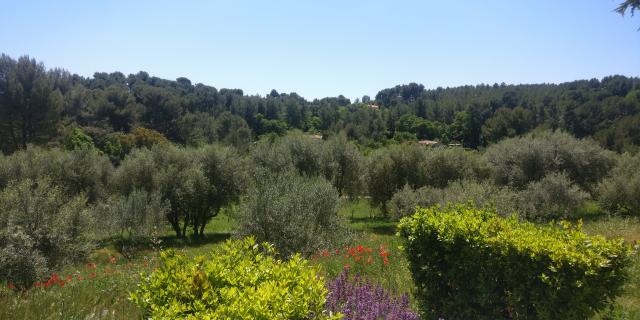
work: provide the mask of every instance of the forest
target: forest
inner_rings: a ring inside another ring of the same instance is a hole
[[[640,78],[617,76],[555,84],[496,84],[430,89],[415,83],[400,85],[351,101],[342,95],[309,101],[294,93],[270,92],[264,96],[246,94],[240,89],[220,89],[181,78],[166,81],[141,71],[136,74],[98,73],[86,78],[60,69],[49,69],[31,57],[0,57],[0,318],[105,319],[138,318],[183,319],[640,319],[640,152]]]
[[[380,90],[374,98],[365,96],[353,102],[341,95],[308,101],[294,93],[278,93],[275,89],[264,96],[248,96],[240,89],[220,89],[202,84],[194,84],[188,79],[164,80],[142,72],[126,76],[120,72],[96,73],[89,79],[58,69],[50,70],[32,58],[25,56],[15,59],[4,54],[0,59],[0,147],[6,155],[31,145],[62,145],[78,130],[91,139],[97,148],[114,159],[122,158],[136,144],[162,139],[184,146],[194,146],[217,143],[243,148],[264,137],[282,136],[292,129],[327,138],[342,133],[361,147],[373,149],[407,141],[436,140],[446,144],[462,144],[465,148],[478,149],[507,138],[544,130],[561,130],[579,138],[589,137],[607,149],[620,152],[635,151],[640,143],[640,79],[617,76],[555,84],[510,85],[504,84],[481,85],[427,90],[423,85],[412,83]]]

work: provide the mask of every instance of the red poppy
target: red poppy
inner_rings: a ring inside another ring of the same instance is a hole
[[[17,289],[16,288],[13,283],[8,283],[8,289],[15,290],[13,289]]]
[[[42,284],[39,282],[35,282],[34,285],[36,287],[40,287]]]

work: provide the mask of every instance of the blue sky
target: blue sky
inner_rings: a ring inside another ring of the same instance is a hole
[[[97,71],[132,73],[142,70],[159,77],[173,79],[181,76],[219,88],[241,88],[248,94],[267,94],[273,87],[280,92],[295,92],[310,99],[343,94],[352,99],[367,94],[373,96],[381,89],[404,83],[419,82],[430,88],[485,83],[524,83],[559,82],[581,79],[599,78],[613,74],[640,76],[640,15],[624,18],[612,11],[621,0],[534,0],[392,1],[327,0],[249,1],[14,1],[0,0],[0,51],[14,57],[27,54],[45,63],[47,67],[60,67],[88,77]]]

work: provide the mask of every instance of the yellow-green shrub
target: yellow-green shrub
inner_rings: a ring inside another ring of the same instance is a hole
[[[324,311],[327,290],[322,279],[314,268],[298,255],[286,261],[276,260],[275,249],[269,244],[256,244],[254,238],[246,238],[242,240],[229,241],[212,251],[210,256],[191,259],[170,250],[161,253],[161,262],[159,268],[143,279],[136,292],[132,294],[132,300],[144,309],[147,315],[155,319],[337,319],[340,315],[332,315]]]
[[[456,319],[587,319],[596,311],[602,309],[618,295],[626,277],[626,268],[629,264],[632,249],[621,240],[607,240],[600,236],[586,236],[579,226],[573,227],[568,224],[541,226],[520,222],[515,218],[500,218],[494,212],[461,205],[442,208],[417,209],[416,215],[402,219],[399,225],[399,233],[404,239],[406,251],[417,290],[416,295],[425,314],[435,318]]]

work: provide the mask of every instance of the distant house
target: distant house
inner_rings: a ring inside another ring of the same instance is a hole
[[[436,146],[441,146],[441,143],[439,141],[429,140],[422,140],[418,141],[418,144],[422,145],[435,147]]]
[[[318,134],[311,134],[313,135],[309,135],[312,139],[316,139],[321,140],[323,139],[323,136]]]
[[[369,104],[368,107],[374,109],[380,109],[380,106],[373,104]]]

